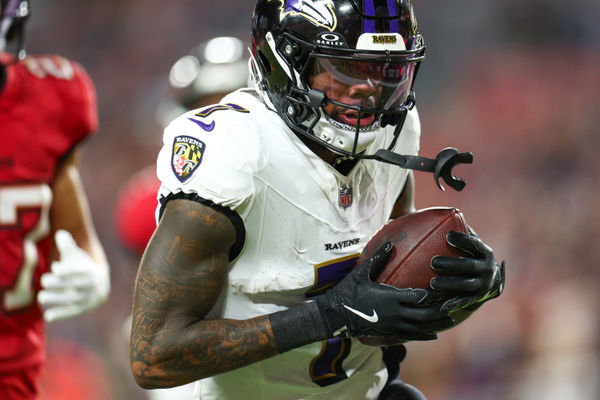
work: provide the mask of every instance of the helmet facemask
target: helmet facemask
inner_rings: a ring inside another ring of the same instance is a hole
[[[425,47],[418,29],[411,0],[260,0],[256,0],[252,20],[251,75],[267,107],[276,112],[295,133],[311,140],[336,153],[350,158],[369,159],[392,164],[406,169],[432,172],[437,185],[444,191],[439,178],[456,190],[462,190],[466,182],[452,175],[452,168],[458,164],[472,162],[472,153],[460,153],[454,148],[443,149],[434,159],[409,154],[405,155],[394,151],[407,114],[415,104],[413,86],[420,63],[424,59]],[[363,90],[363,96],[346,96],[335,90],[335,85],[341,84],[349,87],[358,81],[373,88]],[[315,78],[324,71],[330,75],[328,80],[320,81]]]
[[[362,158],[362,154],[385,125],[396,125],[414,104],[412,88],[418,65],[424,57],[424,48],[420,36],[415,50],[406,50],[403,38],[399,34],[386,36],[394,44],[387,51],[373,50],[367,45],[362,49],[333,49],[316,46],[284,32],[275,43],[271,34],[267,34],[270,50],[275,54],[281,70],[285,71],[292,83],[283,97],[273,96],[273,90],[267,90],[268,97],[287,124],[295,131],[317,142],[332,151],[346,156]],[[362,42],[368,43],[373,35],[367,34]]]

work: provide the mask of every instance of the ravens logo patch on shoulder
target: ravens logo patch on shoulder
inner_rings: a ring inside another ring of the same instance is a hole
[[[172,158],[171,166],[178,180],[183,183],[188,180],[197,169],[201,163],[206,146],[202,141],[192,137],[183,135],[181,136],[176,136],[173,141]]]

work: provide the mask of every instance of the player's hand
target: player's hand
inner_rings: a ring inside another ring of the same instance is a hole
[[[316,302],[330,337],[342,332],[352,337],[365,336],[381,336],[397,338],[401,340],[431,340],[437,338],[436,332],[450,327],[454,322],[452,318],[440,312],[438,307],[420,305],[429,293],[423,289],[401,289],[373,282],[386,265],[392,250],[392,244],[388,242],[379,248],[372,257],[362,263],[337,284],[322,295],[316,298]]]
[[[495,261],[492,249],[488,246],[475,234],[468,234],[452,231],[447,234],[447,242],[452,246],[459,249],[468,256],[460,258],[439,256],[432,258],[431,267],[442,275],[431,279],[430,284],[434,290],[460,292],[464,294],[446,301],[441,308],[441,312],[452,312],[464,309],[470,310],[493,298],[499,296],[503,291],[505,279],[504,266],[504,260],[500,265]]]
[[[83,250],[79,248],[69,232],[60,229],[55,236],[55,242],[60,255],[60,259],[52,263],[50,272],[41,275],[41,283],[42,289],[38,294],[38,301],[44,308],[44,319],[48,322],[70,318],[84,313],[102,304],[106,299],[110,290],[109,270],[104,266],[99,265]]]

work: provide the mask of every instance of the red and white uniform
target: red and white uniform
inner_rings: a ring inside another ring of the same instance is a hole
[[[0,376],[18,371],[39,371],[45,355],[44,323],[41,310],[35,299],[40,288],[40,276],[49,270],[50,232],[48,211],[52,203],[51,185],[59,163],[77,144],[97,129],[98,122],[95,90],[89,77],[79,64],[58,56],[30,56],[17,62],[9,54],[0,54],[0,62],[5,66],[7,74],[6,82],[0,93],[0,341]]]
[[[157,205],[157,193],[160,186],[160,182],[156,175],[156,165],[150,165],[132,175],[122,186],[117,197],[115,212],[115,222],[117,234],[124,247],[137,255],[142,255],[148,243],[156,228],[155,213]]]

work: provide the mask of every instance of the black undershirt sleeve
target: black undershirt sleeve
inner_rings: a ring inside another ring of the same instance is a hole
[[[222,206],[201,197],[195,193],[187,193],[180,192],[176,193],[171,193],[167,196],[160,197],[159,221],[162,216],[165,207],[168,201],[176,199],[183,199],[195,201],[212,208],[228,217],[232,223],[236,231],[236,238],[235,243],[231,246],[229,254],[229,262],[233,261],[242,251],[245,241],[246,233],[244,224],[242,219],[237,212],[227,207]]]

